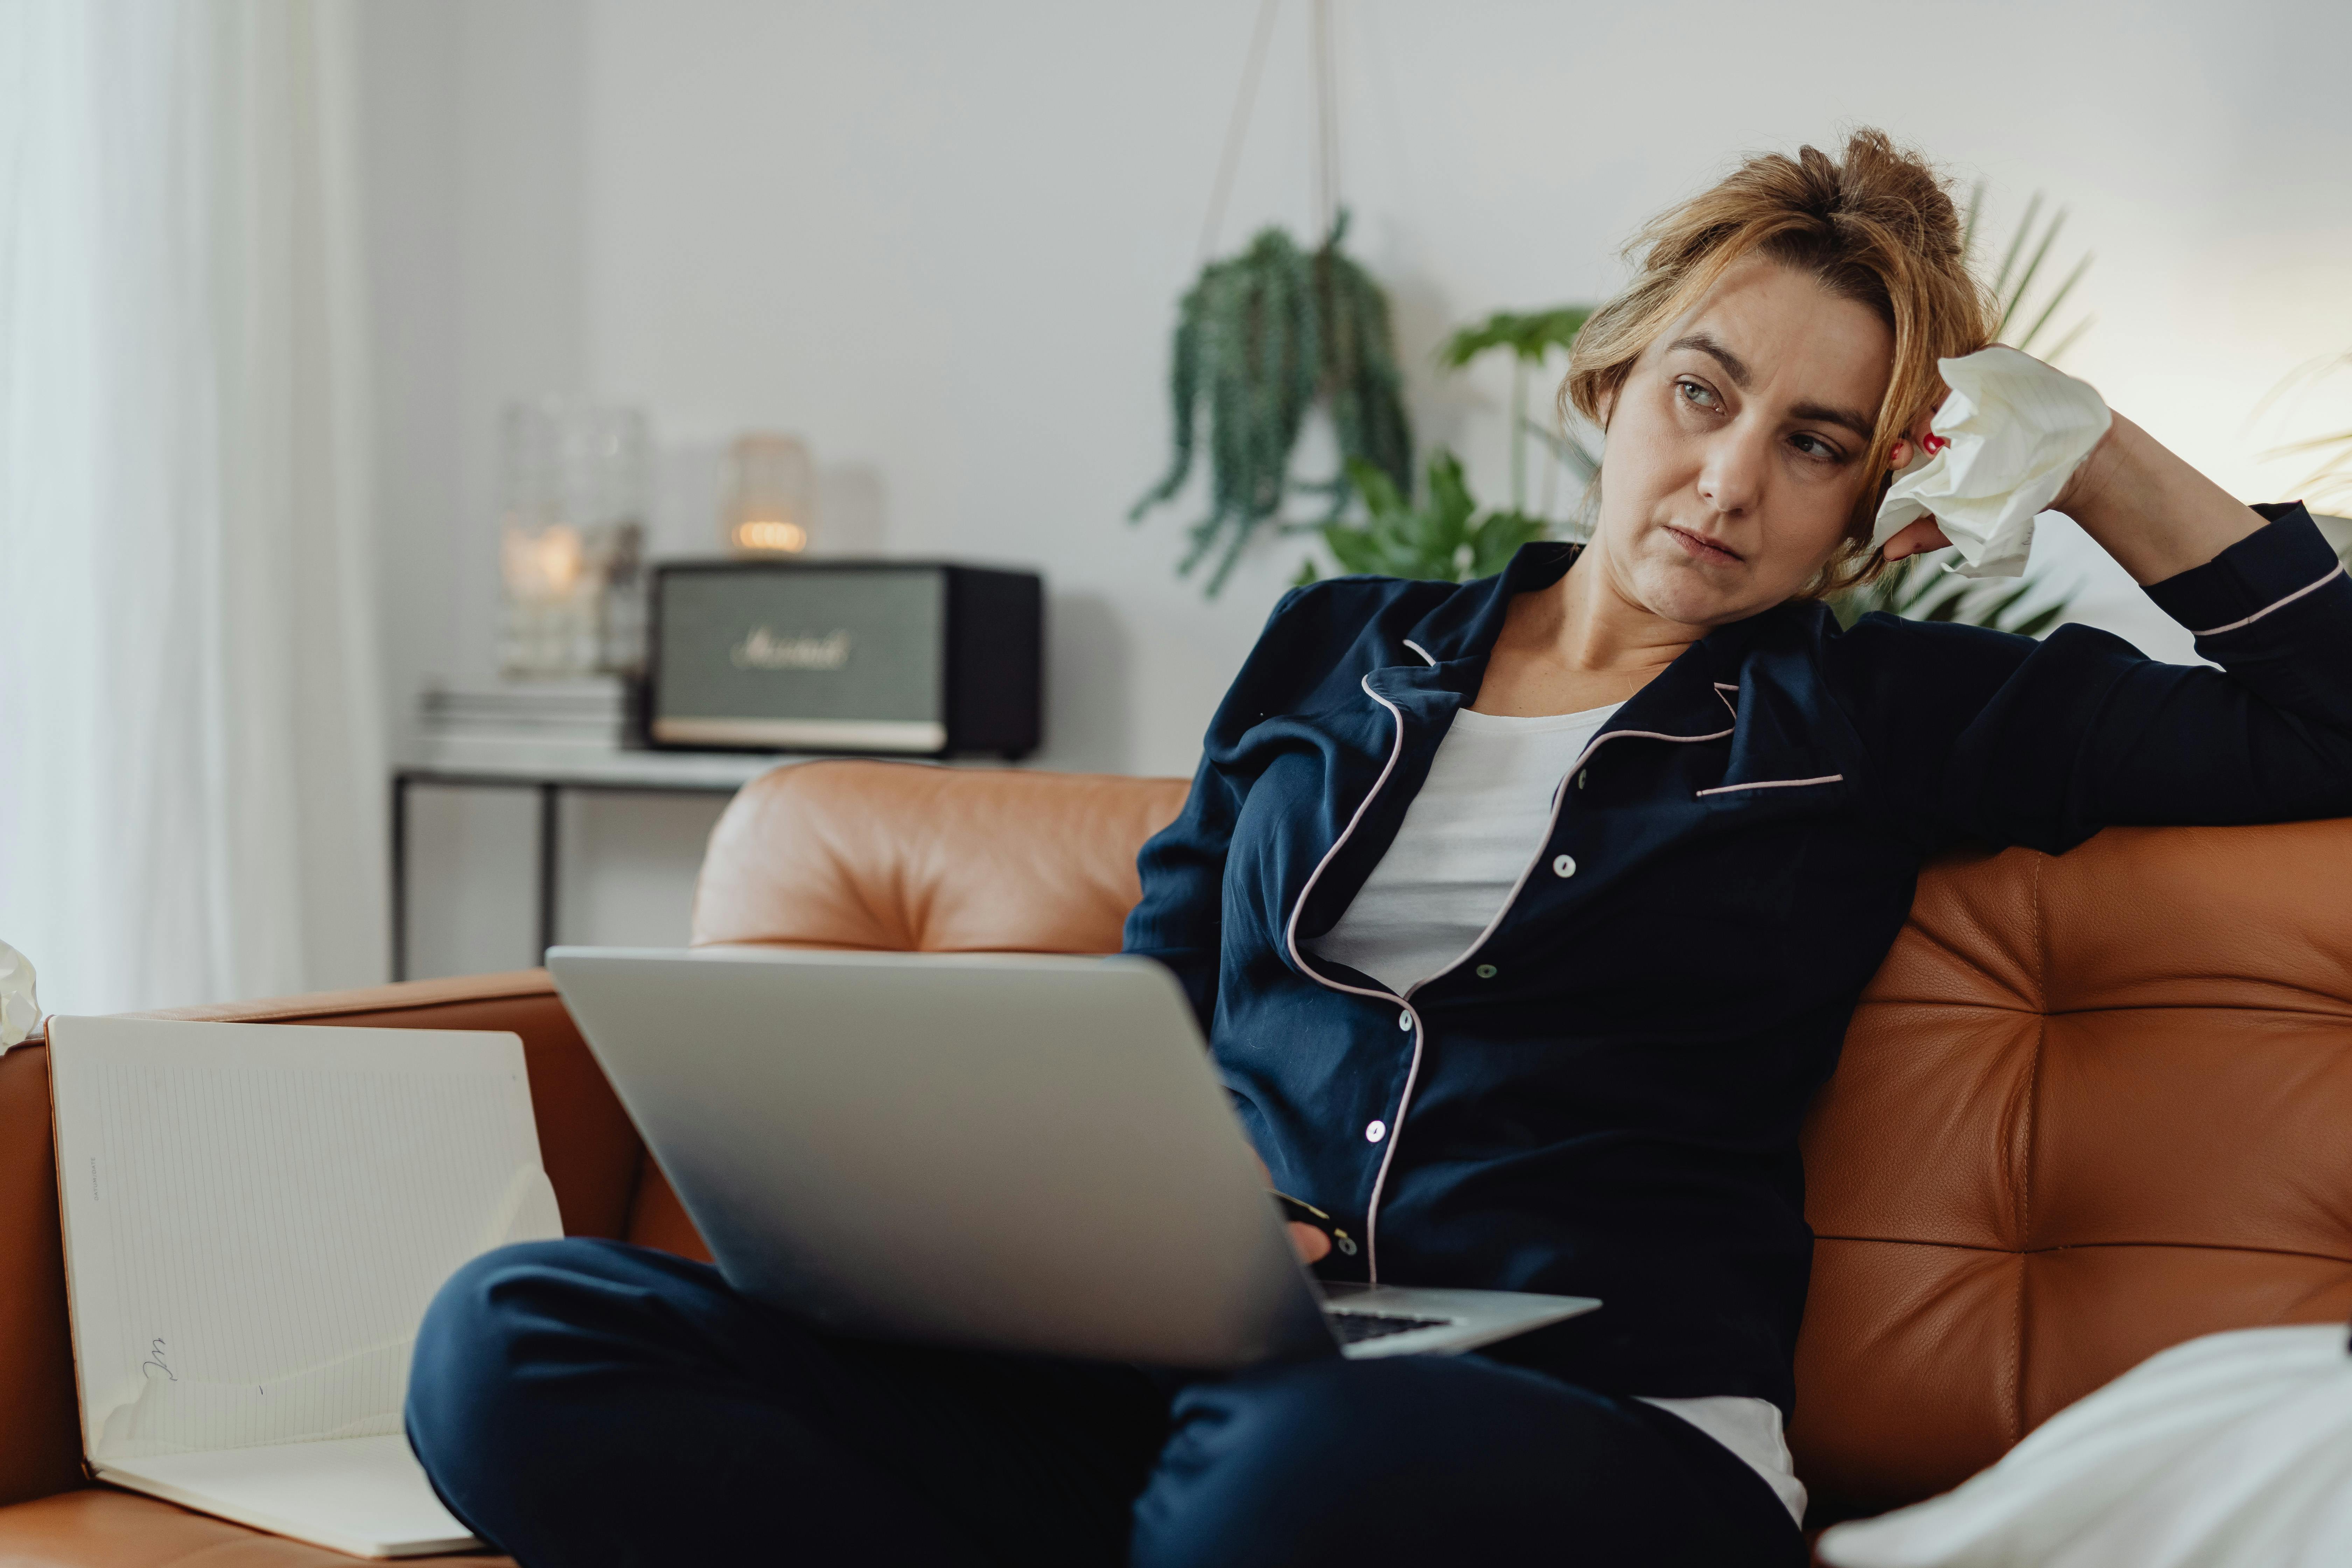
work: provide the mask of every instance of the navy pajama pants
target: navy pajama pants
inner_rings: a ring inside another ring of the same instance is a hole
[[[478,1533],[533,1568],[630,1564],[1135,1565],[1139,1568],[1308,1568],[1320,1564],[1593,1564],[1614,1568],[1801,1568],[1809,1559],[1799,1532],[1768,1485],[1735,1456],[1675,1415],[1475,1356],[1318,1361],[1192,1382],[1128,1367],[874,1342],[832,1335],[734,1293],[711,1267],[619,1243],[575,1239],[508,1247],[465,1266],[432,1304],[417,1344],[405,1415],[411,1443],[446,1504]]]

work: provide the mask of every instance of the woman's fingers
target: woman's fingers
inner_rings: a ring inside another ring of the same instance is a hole
[[[1932,515],[1915,521],[1889,539],[1883,550],[1884,559],[1892,562],[1950,546]],[[1890,470],[1901,470],[1917,456],[1933,456],[1949,443],[1933,434],[1931,422],[1942,398],[1936,406],[1921,416],[1907,435],[1895,442],[1889,455]]]
[[[1285,1222],[1292,1245],[1303,1262],[1310,1265],[1318,1261],[1329,1253],[1332,1244],[1329,1237],[1315,1226],[1300,1221]],[[1268,1190],[1273,1188],[1272,1177],[1262,1156],[1258,1156],[1258,1162]]]
[[[1940,396],[1935,405],[1918,417],[1910,430],[1894,443],[1888,456],[1889,471],[1897,471],[1908,466],[1915,457],[1924,454],[1931,457],[1947,443],[1933,434],[1932,421],[1943,400]]]
[[[1891,562],[1901,560],[1912,555],[1948,547],[1951,542],[1940,530],[1936,519],[1931,516],[1918,520],[1900,531],[1886,542],[1883,551],[1885,559]]]

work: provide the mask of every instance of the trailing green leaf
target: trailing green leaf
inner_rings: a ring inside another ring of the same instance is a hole
[[[1188,574],[1213,552],[1218,555],[1205,591],[1219,592],[1249,541],[1296,489],[1327,498],[1326,517],[1337,519],[1355,488],[1344,473],[1324,481],[1296,481],[1290,461],[1307,415],[1319,402],[1328,409],[1343,460],[1368,464],[1402,486],[1411,483],[1412,446],[1386,298],[1375,281],[1339,248],[1348,220],[1344,212],[1322,247],[1304,253],[1277,227],[1263,229],[1241,255],[1207,265],[1181,301],[1172,344],[1170,381],[1173,454],[1167,474],[1130,510],[1130,521],[1178,495],[1193,467],[1205,418],[1210,490],[1208,514],[1192,525],[1179,573]]]

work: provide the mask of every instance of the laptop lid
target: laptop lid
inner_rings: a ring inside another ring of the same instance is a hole
[[[556,947],[547,961],[573,1018],[733,1287],[836,1330],[881,1337],[1196,1368],[1227,1368],[1334,1351],[1315,1295],[1285,1235],[1178,984],[1160,966],[1140,959],[813,952],[782,949],[677,952]]]

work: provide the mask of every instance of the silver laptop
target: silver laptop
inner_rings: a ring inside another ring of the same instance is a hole
[[[556,947],[548,963],[568,1007],[731,1287],[845,1333],[1194,1369],[1232,1369],[1278,1359],[1460,1352],[1592,1310],[1596,1300],[1502,1291],[1320,1285],[1300,1266],[1178,984],[1150,961],[986,955],[837,954],[776,950],[649,951]]]

